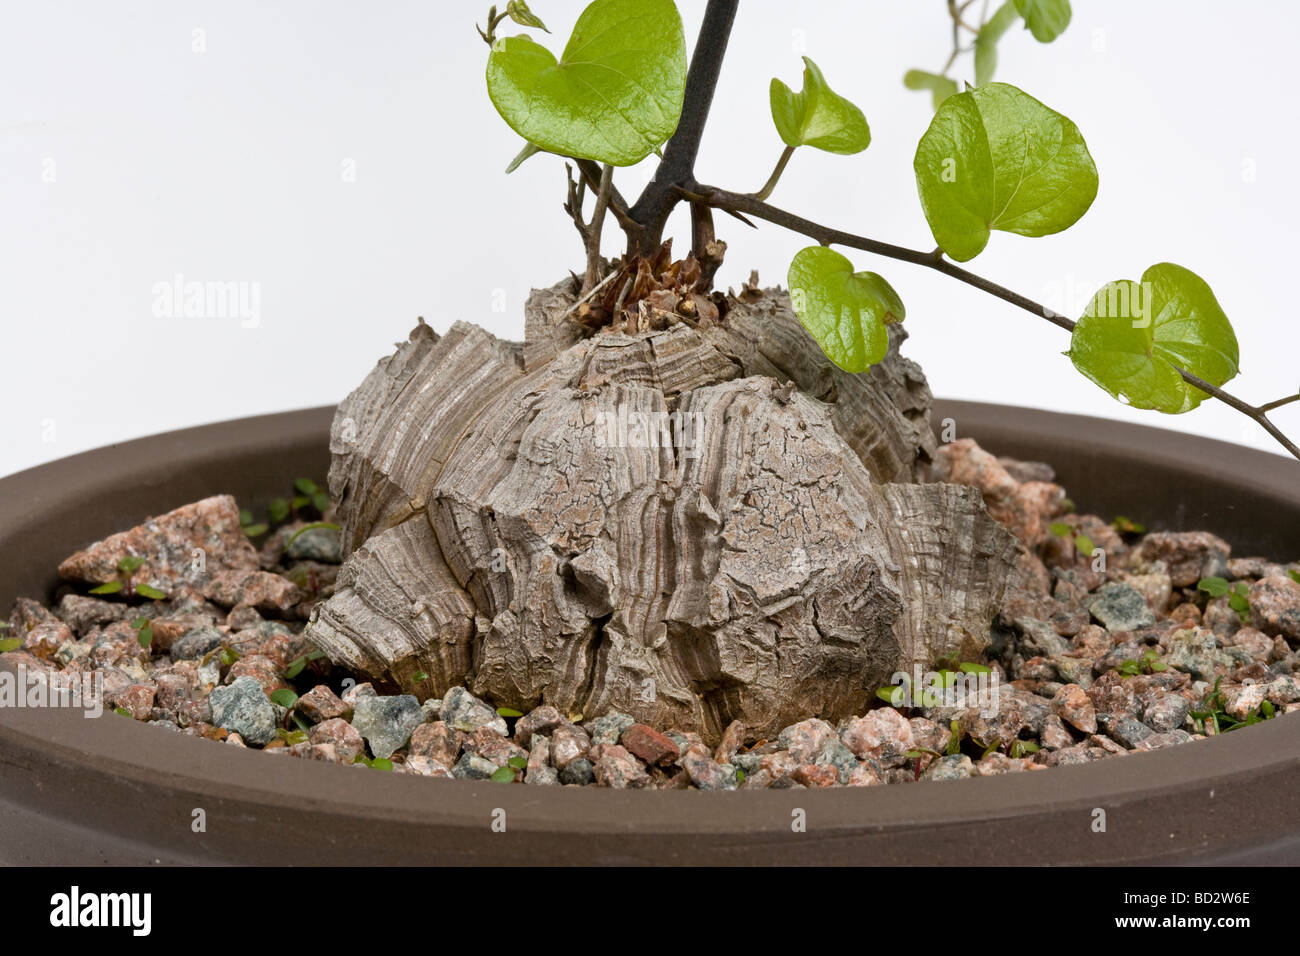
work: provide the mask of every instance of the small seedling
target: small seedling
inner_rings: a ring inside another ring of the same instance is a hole
[[[1238,581],[1230,584],[1227,580],[1221,577],[1207,577],[1200,580],[1197,585],[1198,589],[1206,593],[1213,598],[1227,596],[1230,608],[1237,613],[1243,623],[1248,623],[1250,619],[1249,589],[1245,581]]]
[[[290,730],[279,728],[276,732],[277,737],[285,743],[285,745],[290,746],[308,741],[308,734],[301,730]]]
[[[1142,655],[1140,659],[1126,659],[1117,666],[1116,670],[1124,678],[1133,677],[1145,674],[1151,674],[1167,670],[1167,664],[1159,660],[1159,652],[1154,648],[1148,648]]]
[[[142,556],[128,555],[120,559],[117,564],[118,577],[89,590],[89,594],[96,596],[105,596],[126,591],[128,595],[133,592],[142,597],[155,600],[161,600],[167,598],[164,593],[146,584],[140,584],[131,589],[130,578],[146,561]]]
[[[288,664],[282,676],[287,680],[292,680],[298,676],[305,668],[308,662],[321,659],[325,656],[323,652],[319,650],[312,650],[296,658]]]
[[[136,618],[131,622],[131,626],[137,631],[137,639],[140,646],[144,648],[151,648],[154,635],[152,629],[150,619],[142,616]]]
[[[1073,542],[1078,553],[1085,556],[1092,556],[1095,546],[1091,538],[1084,534],[1075,535],[1075,527],[1065,522],[1056,522],[1051,524],[1049,529],[1054,536],[1065,538],[1073,537]]]
[[[1039,751],[1040,749],[1039,745],[1033,741],[1018,739],[1012,743],[1008,755],[1014,759],[1021,759]]]
[[[496,709],[497,716],[508,718],[518,718],[524,716],[521,711],[507,707],[500,707]]]
[[[1206,733],[1208,728],[1212,728],[1215,735],[1259,723],[1276,716],[1278,710],[1271,701],[1265,700],[1257,707],[1248,712],[1244,719],[1238,721],[1226,712],[1226,697],[1220,688],[1222,678],[1217,678],[1212,690],[1203,700],[1199,708],[1189,712],[1197,732]]]
[[[394,769],[391,760],[384,758],[369,758],[362,754],[358,754],[354,759],[354,763],[360,763],[365,765],[372,769],[391,772]]]
[[[280,688],[270,694],[270,700],[275,703],[283,707],[291,709],[295,706],[299,698],[297,694],[290,688]]]
[[[1113,529],[1122,535],[1139,535],[1145,533],[1146,527],[1140,523],[1136,522],[1124,515],[1119,515],[1110,523]]]

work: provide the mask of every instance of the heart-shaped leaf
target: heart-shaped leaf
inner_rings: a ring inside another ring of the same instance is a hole
[[[520,136],[544,151],[626,167],[642,160],[671,137],[679,121],[684,95],[687,64],[683,25],[673,0],[595,0],[582,12],[559,62],[550,51],[524,35],[497,39],[486,66],[489,98],[506,121]]]
[[[983,250],[993,229],[1029,236],[1041,236],[1063,231],[1083,216],[1096,196],[1099,175],[1076,124],[1012,85],[995,83],[950,96],[943,101],[918,145],[914,166],[922,206],[935,239],[946,254],[958,261],[967,261]]]
[[[830,359],[847,372],[863,372],[885,358],[889,347],[887,324],[903,320],[905,313],[903,303],[893,288],[878,274],[867,272],[855,273],[851,262],[841,254],[825,247],[813,246],[802,250],[795,257],[789,269],[788,283],[794,309],[803,325]]]
[[[997,44],[1009,28],[1020,17],[1012,0],[1005,0],[1001,7],[982,25],[974,41],[974,52],[975,82],[977,86],[983,86],[992,80],[998,63]]]
[[[948,97],[958,92],[959,87],[955,80],[941,75],[921,70],[913,69],[904,74],[903,83],[908,90],[927,91],[931,92],[933,109],[937,110],[940,104]]]
[[[790,147],[809,146],[833,153],[848,155],[865,150],[870,142],[870,130],[862,111],[852,103],[831,90],[819,68],[809,57],[803,57],[805,67],[802,92],[796,94],[781,80],[774,78],[770,86],[770,105],[774,122],[783,141]]]
[[[1208,285],[1199,276],[1180,266],[1162,262],[1146,270],[1140,283],[1125,280],[1109,283],[1098,291],[1074,330],[1069,356],[1078,370],[1112,395],[1135,407],[1177,414],[1196,408],[1208,395],[1184,381],[1175,366],[1219,387],[1238,374],[1239,351],[1235,333]]]
[[[1015,0],[1015,7],[1036,40],[1043,43],[1053,42],[1068,27],[1072,14],[1071,6],[1069,0]]]

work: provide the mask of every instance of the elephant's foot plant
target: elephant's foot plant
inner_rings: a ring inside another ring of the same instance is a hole
[[[545,31],[539,15],[515,0],[482,24],[491,102],[526,143],[510,167],[559,155],[568,173],[564,208],[580,234],[586,267],[527,300],[524,342],[505,342],[462,322],[440,335],[422,321],[339,407],[330,436],[329,497],[305,484],[262,525],[218,498],[192,505],[182,521],[157,520],[158,547],[137,529],[65,561],[64,578],[89,587],[124,581],[108,600],[68,593],[55,614],[27,601],[14,614],[8,651],[36,668],[112,668],[116,707],[199,735],[375,769],[531,783],[716,788],[904,782],[1036,769],[1183,743],[1300,708],[1295,646],[1300,643],[1300,567],[1230,557],[1228,544],[1206,533],[1144,533],[1135,521],[1074,514],[1048,465],[994,458],[967,439],[936,441],[924,374],[902,355],[904,303],[882,275],[861,271],[832,245],[921,266],[978,287],[1071,333],[1070,360],[1085,375],[1129,405],[1177,414],[1217,399],[1250,416],[1300,459],[1268,414],[1300,394],[1253,406],[1222,390],[1238,372],[1237,338],[1208,285],[1190,270],[1166,262],[1100,289],[1077,322],[964,269],[998,231],[1045,237],[1077,222],[1097,196],[1098,172],[1076,125],[1020,90],[992,80],[997,42],[1016,21],[1047,42],[1069,23],[1065,0],[1011,0],[975,24],[971,4],[950,2],[955,52],[942,74],[908,74],[907,85],[932,91],[936,113],[915,154],[917,190],[938,248],[917,251],[831,228],[769,204],[802,146],[853,155],[870,144],[867,118],[807,59],[800,92],[773,79],[769,105],[782,148],[767,182],[750,194],[699,182],[694,164],[739,2],[709,0],[691,63],[673,0],[595,0],[581,14],[559,59],[527,35],[501,36],[506,23]],[[713,224],[716,211],[746,226],[764,220],[816,242],[792,255],[787,292],[750,282],[735,294],[713,288],[727,248]],[[639,198],[622,196],[613,172],[657,155],[658,168]],[[665,224],[679,203],[691,210],[690,251],[675,259]],[[951,77],[965,31],[975,37],[975,85],[960,91]],[[193,531],[223,545],[200,569],[180,567]],[[609,218],[627,238],[620,260],[601,255]],[[992,685],[998,693],[972,703],[949,692]],[[158,590],[156,604],[126,605],[146,594],[127,580]],[[247,538],[267,534],[260,563]]]
[[[1068,228],[1096,198],[1099,175],[1077,127],[1024,92],[991,80],[994,44],[1015,17],[1044,41],[1068,23],[1068,4],[1008,3],[977,31],[977,86],[936,90],[937,110],[913,163],[923,210],[939,248],[916,252],[826,227],[768,204],[802,146],[853,155],[871,142],[867,118],[806,58],[801,91],[773,79],[769,106],[784,148],[768,181],[755,193],[736,193],[697,181],[695,161],[738,3],[710,0],[689,69],[681,19],[673,0],[596,0],[583,10],[559,59],[528,35],[501,36],[507,22],[545,31],[538,14],[516,1],[478,30],[489,45],[486,81],[492,103],[526,144],[509,168],[546,154],[563,157],[568,174],[565,209],[581,234],[586,270],[528,299],[524,343],[506,343],[463,323],[441,336],[423,324],[338,409],[330,480],[347,563],[307,634],[332,660],[425,699],[458,685],[523,713],[545,703],[567,713],[625,712],[646,723],[684,728],[714,744],[733,720],[764,736],[812,713],[832,720],[859,713],[888,674],[945,658],[975,659],[987,646],[994,612],[1017,574],[1017,543],[961,481],[935,481],[929,391],[919,369],[901,356],[903,301],[883,276],[858,270],[833,244],[922,265],[989,291],[1071,331],[1071,362],[1129,405],[1181,414],[1210,396],[1242,408],[1300,456],[1259,407],[1248,407],[1220,389],[1238,370],[1234,331],[1205,282],[1186,268],[1166,263],[1101,289],[1077,324],[962,269],[1000,231],[1040,237]],[[818,241],[793,255],[787,293],[749,285],[736,296],[712,288],[726,248],[713,226],[718,209],[743,223],[766,220]],[[661,155],[652,180],[634,201],[620,194],[613,170]],[[691,208],[690,253],[676,260],[664,227],[678,203]],[[601,237],[611,217],[627,238],[626,253],[614,263],[601,256]],[[967,9],[951,6],[956,29],[969,28]]]

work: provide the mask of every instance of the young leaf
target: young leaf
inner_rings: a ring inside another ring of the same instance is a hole
[[[298,695],[290,688],[282,688],[275,691],[270,694],[270,700],[275,703],[286,708],[292,708],[296,703],[298,699]]]
[[[887,324],[903,320],[906,313],[901,299],[884,278],[872,272],[855,273],[851,262],[839,253],[821,246],[804,248],[795,257],[788,272],[788,282],[795,311],[803,325],[829,358],[847,372],[863,372],[884,359],[889,347]]]
[[[123,590],[123,582],[119,580],[114,580],[90,589],[89,594],[94,595],[108,595],[117,593]]]
[[[138,628],[137,639],[140,646],[144,648],[149,648],[152,643],[154,635],[151,626],[146,622],[144,625]]]
[[[1094,543],[1091,538],[1086,535],[1080,534],[1075,539],[1075,545],[1079,554],[1086,556],[1091,556],[1095,548]]]
[[[527,759],[519,756],[509,757],[508,762],[509,766],[517,770],[524,770],[527,766]]]
[[[1048,527],[1052,535],[1059,537],[1067,537],[1073,534],[1074,529],[1070,524],[1063,522],[1054,522]]]
[[[493,105],[516,133],[545,151],[620,166],[632,166],[669,139],[678,125],[684,96],[687,65],[685,39],[681,20],[673,0],[594,0],[582,13],[559,61],[545,48],[524,35],[499,38],[492,47],[487,68],[487,87]]]
[[[958,665],[961,672],[968,674],[992,674],[992,668],[986,665],[968,662],[963,662]]]
[[[1145,526],[1123,515],[1118,515],[1111,523],[1112,528],[1121,534],[1142,534],[1146,530]]]
[[[1207,577],[1199,580],[1197,585],[1198,589],[1205,592],[1214,598],[1220,597],[1229,593],[1230,586],[1227,580],[1221,577]]]
[[[368,762],[370,767],[375,770],[390,772],[393,771],[393,765],[390,759],[384,758],[376,758]]]
[[[1288,575],[1291,579],[1297,583],[1300,583],[1300,571],[1293,569],[1288,569]]]
[[[992,80],[998,62],[997,47],[998,42],[1019,16],[1013,0],[1005,0],[1002,6],[983,24],[974,41],[975,86],[984,86]]]
[[[494,771],[490,778],[493,782],[504,783],[510,783],[514,781],[515,777],[515,770],[509,766],[503,766]]]
[[[879,688],[876,693],[877,697],[894,707],[899,707],[903,706],[905,698],[905,692],[903,686],[891,685],[890,686]]]
[[[796,94],[781,79],[773,78],[770,85],[770,106],[773,119],[782,140],[790,147],[809,146],[836,154],[849,155],[866,150],[871,138],[868,124],[861,110],[851,102],[832,91],[815,62],[804,56],[803,90]]]
[[[134,555],[128,555],[120,559],[117,564],[118,571],[129,575],[138,569],[144,564],[145,560],[142,556]]]
[[[167,596],[163,591],[146,584],[136,585],[134,589],[136,594],[142,597],[153,600],[164,600]]]
[[[1050,43],[1063,33],[1070,23],[1072,12],[1069,0],[1015,0],[1015,5],[1017,10],[1035,39],[1042,43]]]
[[[948,97],[955,94],[960,90],[956,81],[950,78],[922,70],[913,69],[906,72],[903,79],[904,86],[909,90],[924,91],[928,90],[932,96],[932,107],[936,111],[942,102]]]
[[[968,261],[984,249],[993,229],[1034,237],[1057,233],[1076,223],[1093,203],[1099,183],[1096,168],[1076,124],[1012,85],[994,83],[948,97],[939,108],[919,144],[913,163],[922,207],[934,237],[945,253],[957,261]]]
[[[310,497],[313,507],[323,514],[330,506],[330,499],[327,493],[319,491]]]
[[[533,14],[524,0],[509,0],[506,7],[506,13],[514,22],[523,26],[536,28],[548,33],[550,32],[540,18]]]
[[[500,707],[495,710],[499,717],[515,718],[522,717],[523,713],[517,709],[506,707]]]
[[[305,656],[300,656],[289,663],[283,673],[283,677],[288,680],[291,680],[298,676],[306,666],[307,661]]]
[[[239,509],[239,518],[241,526],[246,526],[253,523],[254,518],[251,511],[247,509]]]
[[[1140,284],[1126,280],[1111,283],[1098,291],[1074,330],[1068,354],[1077,370],[1096,384],[1134,407],[1178,414],[1195,409],[1208,395],[1183,380],[1175,365],[1217,386],[1233,378],[1238,373],[1239,347],[1231,325],[1208,286],[1199,276],[1180,266],[1162,262],[1147,269]]]
[[[277,498],[272,501],[268,507],[268,511],[271,521],[277,524],[285,522],[288,518],[290,514],[290,507],[288,501],[283,498]]]
[[[269,529],[267,524],[263,523],[244,525],[242,529],[247,537],[254,538],[266,534]]]
[[[294,481],[294,487],[302,496],[310,496],[316,493],[319,489],[315,482],[309,478],[301,477]],[[241,523],[249,523],[242,520],[242,513],[241,511]]]
[[[0,640],[0,653],[16,650],[21,647],[23,642],[21,638],[6,638]]]

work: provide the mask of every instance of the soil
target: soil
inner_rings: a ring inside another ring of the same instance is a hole
[[[316,603],[332,595],[341,551],[329,504],[304,496],[266,532],[228,496],[205,499],[98,542],[63,562],[53,605],[19,598],[0,641],[0,661],[28,681],[56,687],[87,679],[99,690],[106,713],[229,746],[386,771],[540,785],[721,789],[864,786],[1028,772],[1182,745],[1300,710],[1300,564],[1232,555],[1229,543],[1207,532],[1148,532],[1130,518],[1076,514],[1048,465],[995,458],[967,439],[941,446],[931,478],[978,487],[990,514],[1020,539],[1019,582],[1002,601],[984,660],[940,662],[910,675],[910,697],[899,699],[887,688],[870,711],[832,724],[813,715],[761,740],[734,721],[710,747],[697,734],[639,724],[623,713],[566,714],[544,704],[525,714],[502,709],[458,686],[428,701],[365,682],[312,649],[301,632]],[[0,680],[0,700],[22,689]]]

